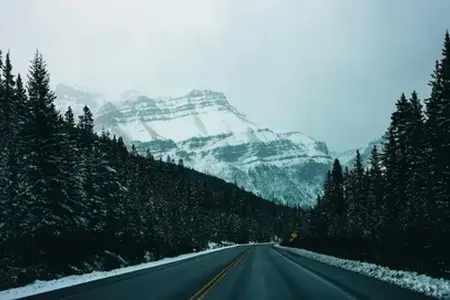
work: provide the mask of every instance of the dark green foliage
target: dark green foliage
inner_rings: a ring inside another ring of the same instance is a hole
[[[0,53],[0,163],[0,290],[37,280],[44,280],[66,275],[113,268],[204,249],[208,243],[262,241],[267,241],[289,234],[301,216],[297,209],[275,204],[214,177],[199,173],[185,166],[181,159],[176,164],[170,156],[165,163],[162,158],[156,159],[149,153],[144,157],[139,155],[133,145],[129,151],[121,137],[112,137],[106,132],[95,134],[92,112],[86,106],[77,120],[70,106],[62,117],[56,110],[53,102],[55,97],[49,86],[50,77],[41,54],[36,52],[29,71],[26,93],[20,76],[14,78],[8,52],[4,65]]]
[[[430,85],[432,89],[430,97],[425,100],[425,110],[417,94],[413,92],[409,100],[403,93],[397,102],[395,111],[391,117],[391,123],[384,137],[384,146],[380,154],[374,146],[371,155],[371,166],[367,169],[363,169],[359,152],[356,153],[356,163],[352,170],[345,170],[342,178],[337,161],[333,167],[333,171],[328,174],[324,187],[324,193],[318,200],[318,205],[306,216],[310,219],[302,223],[308,227],[300,230],[305,234],[290,244],[342,257],[369,261],[399,269],[413,270],[446,277],[450,268],[450,247],[448,241],[450,234],[450,38],[447,31],[441,60],[437,61]],[[334,228],[337,224],[343,224],[344,234],[342,235],[339,227],[325,232],[324,228]],[[341,212],[345,212],[343,221]]]

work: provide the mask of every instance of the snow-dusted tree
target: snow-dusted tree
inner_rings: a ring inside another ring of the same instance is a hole
[[[36,52],[29,71],[27,88],[29,96],[30,116],[24,127],[24,137],[27,142],[24,151],[23,163],[27,168],[24,173],[25,197],[30,208],[29,215],[32,219],[29,225],[29,229],[37,234],[49,234],[58,235],[64,229],[62,220],[67,218],[68,211],[66,194],[63,187],[65,173],[60,163],[63,158],[63,134],[60,119],[53,103],[55,96],[50,87],[50,77],[41,53]]]

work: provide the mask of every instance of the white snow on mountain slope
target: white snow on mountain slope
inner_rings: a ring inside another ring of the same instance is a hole
[[[164,143],[157,141],[146,143],[136,143],[137,149],[150,149],[153,154],[183,159],[185,164],[205,173],[220,177],[229,182],[237,182],[241,187],[270,199],[277,199],[285,203],[294,204],[301,204],[307,206],[313,205],[317,194],[321,192],[324,173],[329,169],[330,157],[326,155],[326,146],[307,137],[303,139],[308,144],[294,143],[285,136],[300,135],[300,133],[279,134],[269,129],[259,129],[255,131],[237,134],[233,133],[216,136],[200,138],[194,138],[177,143],[171,142]]]
[[[370,160],[371,152],[374,146],[376,146],[379,154],[382,150],[383,138],[378,138],[373,140],[367,144],[361,147],[355,149],[351,149],[344,152],[337,154],[331,156],[340,160],[341,165],[350,167],[351,169],[354,165],[356,160],[356,154],[358,149],[361,155],[361,159],[363,166],[370,167]]]
[[[104,96],[100,94],[87,92],[79,87],[73,87],[61,84],[60,84],[55,87],[55,92],[57,96],[56,107],[63,115],[66,112],[69,106],[71,107],[73,111],[75,116],[81,115],[83,111],[83,107],[87,105],[95,115],[96,110],[107,102]]]
[[[114,134],[122,136],[125,140],[146,142],[159,139],[170,139],[177,142],[196,137],[216,136],[221,134],[246,132],[257,129],[256,125],[251,122],[228,103],[227,99],[222,93],[194,90],[182,97],[164,97],[152,99],[145,96],[137,96],[133,93],[133,98],[129,98],[116,104],[108,103],[108,110],[99,110],[96,120],[98,126],[104,126]],[[114,124],[109,123],[114,115]]]
[[[194,90],[181,97],[162,97],[150,98],[135,91],[129,91],[121,95],[118,101],[105,103],[94,111],[96,129],[99,133],[103,129],[123,138],[126,143],[135,144],[138,150],[144,152],[147,148],[155,156],[170,157],[176,159],[182,159],[187,166],[237,184],[270,200],[279,200],[286,203],[310,206],[315,202],[317,193],[321,192],[324,175],[329,168],[331,161],[326,144],[301,133],[292,131],[277,131],[257,126],[230,104],[224,94],[208,90]],[[67,101],[68,97],[64,96],[62,100]]]

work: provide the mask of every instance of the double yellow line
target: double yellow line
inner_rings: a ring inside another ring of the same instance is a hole
[[[189,300],[195,300],[193,299],[199,300],[203,299],[210,291],[214,289],[217,285],[229,272],[232,268],[236,266],[239,262],[243,260],[248,253],[248,251],[247,250],[244,254],[239,257],[232,263],[226,267],[218,274],[204,286],[191,297],[190,296]]]

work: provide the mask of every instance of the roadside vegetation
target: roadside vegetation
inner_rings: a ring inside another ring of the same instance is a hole
[[[293,247],[297,247],[348,259],[371,262],[399,270],[411,270],[439,277],[450,278],[450,176],[450,37],[447,31],[441,58],[436,63],[430,82],[431,94],[421,102],[415,91],[408,97],[402,94],[391,117],[391,123],[384,137],[384,144],[382,149],[373,148],[369,168],[362,167],[360,154],[356,152],[356,163],[352,169],[342,168],[338,160],[335,161],[332,169],[327,175],[324,185],[324,194],[318,197],[318,203],[314,209],[304,212],[305,216],[297,228],[298,237],[291,241],[286,239],[284,244]]]

